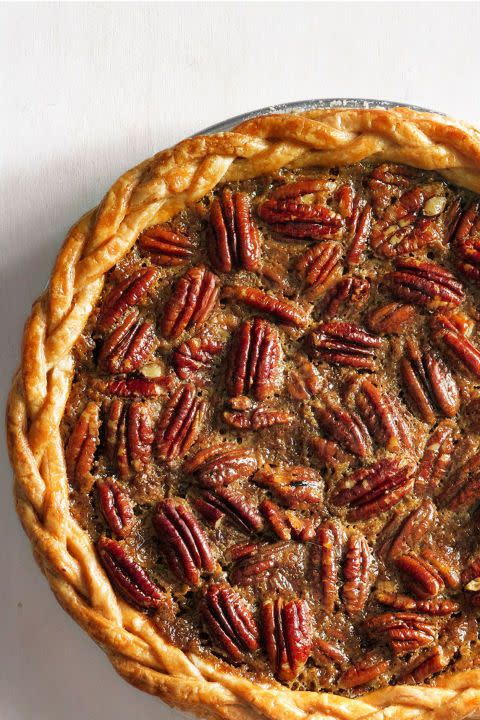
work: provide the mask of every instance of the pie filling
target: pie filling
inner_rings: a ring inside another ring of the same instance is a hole
[[[448,185],[439,175],[393,164],[358,164],[347,168],[284,170],[267,177],[223,186],[166,224],[146,228],[128,255],[107,276],[103,295],[75,349],[76,370],[62,428],[73,515],[95,542],[100,561],[113,585],[128,603],[147,612],[160,633],[175,645],[262,681],[274,678],[294,689],[333,691],[351,695],[388,684],[430,682],[444,672],[477,667],[480,649],[477,621],[480,605],[480,510],[480,341],[477,331],[480,272],[480,204],[470,192]]]

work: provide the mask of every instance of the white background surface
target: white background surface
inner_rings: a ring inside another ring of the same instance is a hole
[[[226,117],[274,103],[316,97],[363,97],[393,99],[441,110],[480,125],[478,90],[480,4],[210,4],[111,4],[4,4],[0,6],[0,230],[1,396],[4,403],[10,380],[18,361],[21,330],[31,304],[46,284],[54,258],[69,224],[99,201],[116,176],[159,149]],[[138,692],[117,677],[99,649],[58,606],[32,559],[30,548],[13,511],[11,499],[11,472],[2,446],[0,516],[2,565],[0,585],[0,717],[4,720],[104,720],[181,718],[156,700]]]

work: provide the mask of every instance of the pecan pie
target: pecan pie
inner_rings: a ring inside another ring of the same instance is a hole
[[[48,290],[34,306],[26,327],[21,369],[14,382],[8,409],[8,429],[18,511],[40,564],[61,604],[106,650],[114,666],[127,680],[176,706],[213,718],[463,718],[480,709],[480,314],[480,137],[475,129],[441,117],[407,110],[341,110],[255,118],[227,133],[188,140],[129,171],[114,185],[100,205],[74,225],[58,258]]]

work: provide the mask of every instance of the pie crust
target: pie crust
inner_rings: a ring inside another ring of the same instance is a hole
[[[328,109],[290,115],[269,115],[246,121],[229,132],[188,139],[133,168],[117,180],[98,207],[83,216],[70,231],[56,261],[48,289],[35,303],[25,328],[21,366],[13,382],[7,413],[9,451],[15,474],[16,508],[33,547],[34,555],[62,607],[104,648],[116,670],[131,684],[162,699],[169,704],[205,717],[289,719],[408,719],[451,720],[480,715],[480,669],[441,675],[435,686],[391,685],[354,699],[323,692],[293,691],[276,682],[258,684],[218,663],[192,653],[187,654],[162,638],[144,613],[130,606],[115,592],[100,563],[91,540],[70,513],[68,485],[60,427],[73,376],[74,360],[72,350],[101,294],[106,273],[127,254],[144,228],[168,221],[183,208],[201,199],[221,182],[245,180],[274,172],[283,167],[297,168],[342,166],[368,159],[398,162],[439,173],[452,183],[480,193],[480,133],[474,127],[437,115],[400,108],[392,109]]]

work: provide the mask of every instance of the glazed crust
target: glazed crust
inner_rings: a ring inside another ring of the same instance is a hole
[[[171,705],[205,717],[224,717],[233,720],[270,718],[275,720],[376,718],[449,720],[480,716],[480,669],[443,675],[435,686],[390,686],[353,700],[328,693],[292,691],[277,683],[260,685],[235,673],[224,664],[185,653],[162,639],[146,615],[129,606],[115,593],[98,560],[92,541],[71,515],[60,424],[68,397],[74,369],[72,350],[101,294],[105,275],[132,247],[143,228],[165,221],[212,190],[219,182],[249,179],[287,167],[347,165],[365,159],[394,161],[439,172],[449,181],[480,193],[480,132],[465,124],[437,115],[400,108],[391,110],[329,109],[294,115],[267,115],[243,123],[230,132],[188,139],[129,170],[113,185],[97,209],[88,213],[71,229],[58,256],[47,291],[35,303],[25,328],[21,365],[12,386],[7,413],[9,451],[15,475],[16,507],[38,562],[62,607],[104,648],[116,670],[131,684],[159,697]]]

